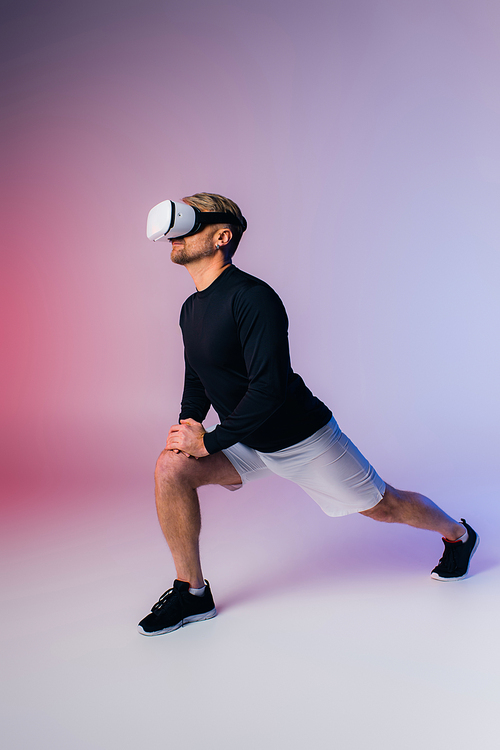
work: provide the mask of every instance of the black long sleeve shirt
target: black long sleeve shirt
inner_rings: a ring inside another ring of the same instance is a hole
[[[190,296],[183,305],[180,318],[185,350],[185,381],[179,420],[189,418],[203,422],[211,403],[221,421],[214,431],[204,435],[204,444],[210,455],[239,442],[263,452],[273,452],[290,446],[307,438],[326,424],[332,415],[329,409],[310,392],[299,375],[291,370],[288,342],[288,319],[280,298],[269,285],[231,265],[206,289]]]

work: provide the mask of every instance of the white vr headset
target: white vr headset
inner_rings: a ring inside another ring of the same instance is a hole
[[[240,225],[244,232],[248,226],[246,221],[242,216],[242,222],[234,213],[224,212],[203,212],[182,202],[166,200],[153,207],[149,212],[147,220],[147,236],[149,240],[154,241],[169,240],[192,235],[202,230],[206,225],[222,223]]]

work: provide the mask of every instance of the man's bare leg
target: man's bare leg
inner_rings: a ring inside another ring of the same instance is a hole
[[[189,582],[191,588],[201,588],[204,584],[199,551],[199,537],[201,526],[201,516],[197,488],[208,484],[231,485],[241,484],[241,478],[236,470],[222,452],[197,459],[165,449],[157,461],[155,473],[155,486],[156,504],[159,522],[173,557],[178,580]]]
[[[418,493],[398,490],[387,484],[383,498],[374,508],[360,513],[377,521],[393,523],[400,523],[420,528],[439,532],[442,536],[451,541],[457,541],[466,531],[464,526],[449,516],[428,498]]]

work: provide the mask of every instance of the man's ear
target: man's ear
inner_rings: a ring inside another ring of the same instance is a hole
[[[232,236],[232,231],[228,228],[221,229],[217,234],[216,237],[217,244],[221,247],[227,246],[231,242]]]

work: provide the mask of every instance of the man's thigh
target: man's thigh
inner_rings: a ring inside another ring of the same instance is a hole
[[[200,458],[187,457],[180,453],[164,450],[158,460],[157,472],[170,478],[185,481],[195,488],[211,484],[227,486],[242,485],[242,480],[239,474],[227,457],[221,452]]]

